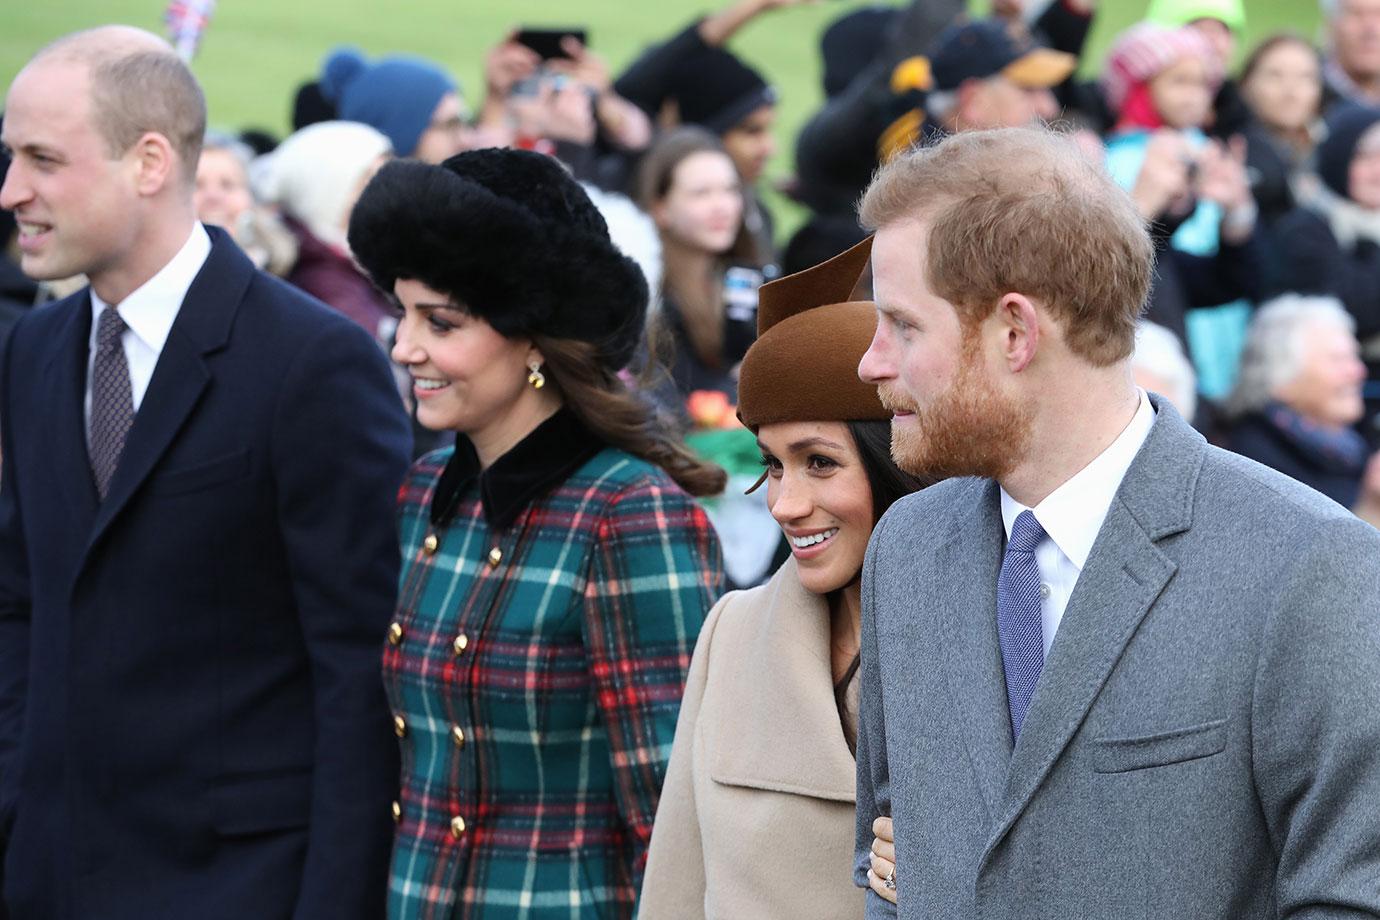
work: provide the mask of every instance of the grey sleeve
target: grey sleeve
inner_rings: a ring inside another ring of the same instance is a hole
[[[870,890],[867,879],[873,835],[872,824],[876,817],[891,815],[891,800],[886,750],[885,721],[877,651],[876,628],[877,558],[884,543],[885,518],[872,535],[863,567],[860,696],[857,754],[856,827],[854,868],[854,883],[867,890],[865,918],[896,918],[896,907]]]
[[[1380,917],[1380,736],[1380,533],[1355,518],[1327,520],[1308,544],[1300,546],[1296,562],[1280,581],[1281,590],[1266,626],[1258,658],[1252,707],[1253,769],[1262,809],[1279,861],[1274,898],[1281,920]]]

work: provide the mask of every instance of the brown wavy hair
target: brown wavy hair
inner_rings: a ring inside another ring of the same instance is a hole
[[[596,347],[589,342],[532,334],[531,339],[544,358],[543,372],[560,391],[566,405],[590,431],[603,441],[663,469],[673,480],[694,497],[720,494],[726,485],[727,475],[723,469],[698,457],[677,434],[680,426],[661,412],[647,399],[629,389],[621,377],[598,359]]]

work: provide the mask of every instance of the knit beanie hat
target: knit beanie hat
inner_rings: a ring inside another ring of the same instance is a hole
[[[1121,33],[1109,52],[1100,82],[1110,109],[1118,115],[1123,114],[1129,100],[1141,93],[1155,77],[1184,57],[1196,56],[1205,63],[1211,84],[1219,84],[1223,76],[1223,66],[1208,40],[1198,30],[1186,27],[1168,28],[1144,22]]]
[[[872,244],[871,236],[845,252],[814,267],[763,285],[759,290],[758,337],[744,357],[740,370],[738,415],[743,424],[755,432],[761,425],[787,421],[833,421],[886,420],[893,414],[881,404],[876,387],[858,379],[858,366],[876,331],[876,313],[874,303],[846,301],[868,263]]]
[[[611,373],[626,367],[643,335],[649,288],[637,263],[613,246],[603,217],[577,182],[556,159],[532,151],[494,148],[460,153],[438,166],[403,159],[386,164],[364,190],[351,216],[349,238],[353,254],[381,289],[391,292],[397,279],[412,279],[447,295],[506,337],[540,335],[584,341],[596,346],[596,360]]]
[[[687,56],[669,80],[669,95],[676,99],[681,123],[700,125],[720,136],[731,130],[756,109],[777,102],[776,93],[758,72],[727,50],[706,45]]]
[[[416,57],[398,56],[388,57],[370,64],[357,49],[342,48],[333,52],[324,63],[320,83],[323,96],[335,105],[338,119],[366,123],[386,135],[399,156],[409,156],[414,153],[440,100],[448,93],[458,91],[456,82],[438,65]]]
[[[1327,136],[1317,148],[1317,174],[1333,192],[1345,199],[1350,199],[1349,188],[1349,175],[1350,165],[1359,142],[1369,129],[1380,121],[1380,109],[1347,102],[1337,107],[1326,119]]]
[[[310,125],[292,134],[272,153],[261,159],[266,161],[256,175],[259,181],[257,190],[265,200],[277,204],[285,214],[304,225],[310,233],[322,242],[342,248],[346,247],[345,220],[362,177],[378,158],[392,152],[388,138],[368,125],[345,121],[328,121]]]
[[[1166,27],[1178,27],[1203,19],[1220,20],[1238,35],[1244,31],[1246,23],[1246,14],[1242,0],[1151,0],[1145,16],[1147,22]]]

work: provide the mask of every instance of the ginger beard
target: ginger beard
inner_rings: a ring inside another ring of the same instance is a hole
[[[973,476],[1000,480],[1018,463],[1031,437],[1031,421],[1015,400],[999,391],[979,359],[979,340],[975,329],[965,329],[959,366],[949,385],[923,407],[884,385],[879,387],[879,399],[888,410],[914,413],[909,422],[892,422],[892,458],[901,469],[913,475],[937,480],[952,477]]]

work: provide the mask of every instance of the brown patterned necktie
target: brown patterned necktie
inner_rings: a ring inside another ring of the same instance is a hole
[[[135,416],[128,364],[121,338],[127,327],[114,306],[106,306],[98,318],[97,349],[92,372],[89,452],[92,470],[99,497],[104,501]]]

